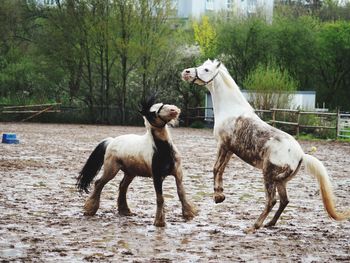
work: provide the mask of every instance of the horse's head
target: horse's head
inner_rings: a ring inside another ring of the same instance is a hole
[[[222,63],[216,60],[212,61],[208,59],[206,62],[205,62],[200,66],[196,68],[188,68],[182,71],[182,78],[183,80],[191,83],[195,83],[202,86],[206,85],[213,81],[218,74],[220,65]]]
[[[152,95],[146,99],[141,101],[140,106],[141,106],[140,113],[144,116],[151,126],[158,127],[156,128],[161,128],[163,127],[170,122],[172,124],[176,123],[177,119],[180,114],[181,111],[177,106],[168,104],[159,103],[155,103],[156,99],[156,95]]]

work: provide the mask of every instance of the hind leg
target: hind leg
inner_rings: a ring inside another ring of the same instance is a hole
[[[277,183],[277,190],[279,194],[280,199],[280,203],[279,207],[274,216],[272,220],[265,225],[265,227],[267,227],[274,226],[282,213],[288,204],[289,202],[286,187],[287,182],[295,176],[299,170],[300,169],[301,161],[300,161],[298,165],[294,171],[290,169],[288,169],[279,175],[278,176],[279,181]]]
[[[108,182],[114,178],[119,170],[119,167],[114,159],[115,158],[109,158],[105,160],[104,165],[104,171],[102,177],[95,182],[93,193],[91,195],[87,200],[85,203],[84,208],[85,212],[84,215],[86,215],[90,216],[95,215],[99,207],[100,201],[100,196],[103,188]]]
[[[282,213],[289,202],[285,183],[284,182],[282,183],[277,184],[277,190],[279,194],[280,199],[280,203],[279,207],[274,216],[272,220],[265,225],[265,227],[269,227],[274,226]]]
[[[247,229],[246,232],[248,233],[253,232],[261,227],[264,221],[276,203],[276,183],[271,180],[265,180],[265,184],[266,202],[265,207],[263,211],[257,220],[254,224],[253,227]]]
[[[197,211],[193,206],[193,205],[188,202],[183,184],[183,175],[182,171],[181,164],[179,163],[176,168],[175,175],[174,174],[175,177],[177,189],[178,196],[181,202],[182,206],[182,213],[183,217],[185,220],[189,220],[193,219],[196,214],[197,216]]]
[[[118,209],[119,215],[128,216],[134,215],[133,214],[130,210],[127,203],[126,195],[128,188],[128,187],[135,177],[125,173],[125,175],[121,182],[120,183],[119,187],[118,204]]]

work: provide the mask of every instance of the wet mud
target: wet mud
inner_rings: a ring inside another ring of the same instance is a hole
[[[77,174],[98,142],[107,137],[130,133],[143,134],[144,127],[132,127],[76,125],[0,123],[0,132],[15,132],[20,141],[18,145],[0,144],[0,262],[339,262],[350,262],[350,221],[336,222],[330,219],[325,212],[321,200],[316,179],[307,174],[303,168],[287,186],[290,203],[274,228],[263,228],[252,234],[245,234],[243,230],[252,225],[264,207],[264,192],[261,172],[236,158],[231,160],[224,174],[224,191],[227,199],[221,204],[215,204],[212,198],[213,190],[212,168],[215,160],[216,146],[211,130],[200,130],[177,128],[171,130],[174,141],[182,155],[185,188],[189,198],[199,210],[198,217],[186,223],[181,215],[181,207],[177,196],[174,177],[167,177],[164,184],[166,228],[153,227],[156,203],[152,180],[148,178],[135,178],[128,192],[128,203],[135,216],[123,217],[118,215],[116,206],[120,174],[106,186],[102,193],[100,209],[94,217],[84,217],[82,208],[88,195],[77,193],[75,186]],[[307,153],[314,146],[318,150],[312,154],[323,162],[332,178],[338,209],[350,208],[350,144],[335,142],[301,142],[303,148]],[[277,210],[276,205],[270,216]]]

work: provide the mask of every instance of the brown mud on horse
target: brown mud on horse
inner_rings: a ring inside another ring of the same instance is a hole
[[[196,68],[185,69],[182,73],[183,80],[207,87],[212,96],[215,120],[214,129],[214,135],[218,143],[218,154],[213,171],[214,175],[214,199],[216,203],[223,202],[225,198],[223,191],[223,182],[222,175],[227,164],[234,154],[251,165],[262,170],[264,179],[266,198],[265,208],[253,226],[246,231],[252,232],[261,227],[264,221],[276,203],[276,190],[279,194],[280,202],[279,207],[272,220],[264,226],[274,226],[283,211],[289,202],[286,187],[287,182],[296,175],[302,163],[306,166],[307,170],[318,179],[323,202],[325,209],[330,217],[336,220],[343,220],[350,217],[350,212],[341,213],[336,211],[331,183],[324,166],[319,160],[312,156],[304,153],[298,142],[290,135],[265,123],[256,114],[241,92],[239,88],[228,72],[224,65],[217,61],[207,60],[204,64]]]
[[[118,201],[118,214],[127,216],[132,215],[127,203],[126,196],[129,185],[136,176],[152,177],[156,193],[157,207],[154,225],[160,227],[165,226],[164,203],[162,184],[167,175],[174,175],[177,188],[177,192],[182,205],[182,212],[184,219],[189,220],[196,216],[196,211],[193,207],[187,200],[184,188],[182,182],[183,176],[180,155],[170,136],[167,124],[176,121],[180,113],[180,109],[173,105],[158,103],[155,104],[155,97],[151,96],[146,100],[141,103],[142,108],[140,112],[144,117],[147,132],[143,136],[131,134],[125,135],[114,138],[107,138],[100,143],[91,154],[86,163],[81,171],[77,180],[77,186],[80,191],[84,191],[88,193],[88,187],[103,165],[104,166],[103,175],[95,183],[94,191],[87,200],[84,207],[85,215],[93,216],[99,208],[101,192],[104,186],[117,175],[119,170],[124,171],[124,177],[120,183]]]

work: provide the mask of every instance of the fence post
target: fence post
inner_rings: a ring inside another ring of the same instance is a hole
[[[274,109],[270,109],[272,110],[272,126],[275,127],[276,125],[275,124],[275,120],[276,116],[274,115],[276,115],[276,111]]]
[[[188,117],[189,113],[188,107],[186,107],[185,110],[185,127],[188,127],[189,125],[189,115]]]
[[[336,120],[336,138],[338,138],[340,134],[339,130],[340,131],[339,123],[341,122],[339,122],[340,116],[340,110],[338,107],[337,111]]]
[[[297,115],[297,121],[296,132],[296,136],[299,137],[300,127],[300,110],[298,110]]]

